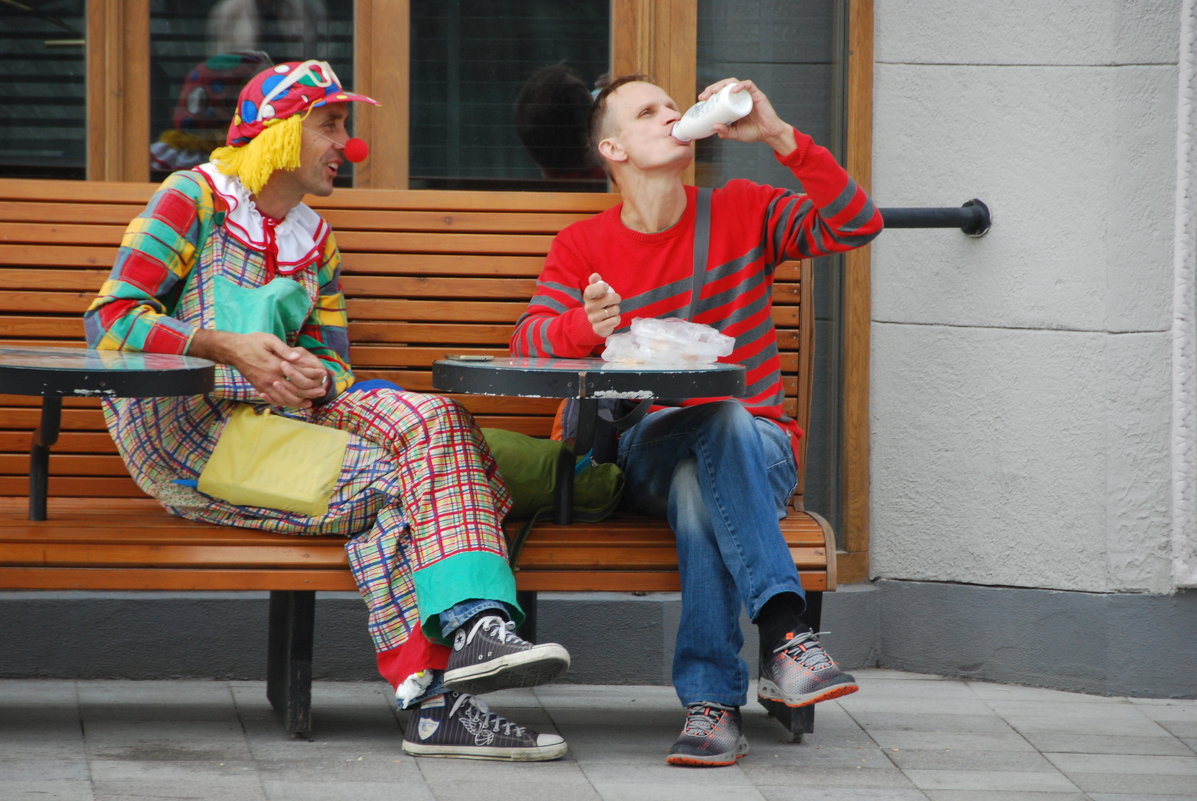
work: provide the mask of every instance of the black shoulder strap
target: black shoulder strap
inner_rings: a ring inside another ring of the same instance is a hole
[[[693,267],[690,299],[684,319],[693,320],[704,283],[707,268],[711,223],[710,209],[712,192],[711,188],[703,188],[698,191],[696,209],[693,258]]]

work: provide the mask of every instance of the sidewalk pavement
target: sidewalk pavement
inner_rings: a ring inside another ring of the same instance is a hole
[[[518,799],[522,801],[666,801],[729,797],[739,801],[1173,801],[1197,799],[1197,700],[1109,698],[881,670],[859,670],[860,693],[818,705],[816,731],[799,744],[780,743],[781,728],[754,703],[744,711],[751,753],[733,767],[709,769],[667,767],[663,757],[680,729],[683,714],[670,687],[560,684],[486,696],[492,709],[542,731],[559,731],[570,743],[569,755],[552,763],[516,763],[412,758],[399,751],[406,714],[393,712],[385,684],[318,682],[313,691],[313,741],[289,740],[273,716],[261,682],[0,680],[0,798],[4,801],[139,801],[197,799],[220,801],[397,801]]]

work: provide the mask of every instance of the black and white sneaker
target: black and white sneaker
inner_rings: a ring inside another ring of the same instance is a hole
[[[682,732],[670,751],[666,761],[670,765],[705,767],[733,765],[749,751],[748,741],[742,732],[742,721],[740,709],[710,702],[702,702],[687,706],[687,716]]]
[[[449,689],[459,692],[479,694],[505,688],[530,687],[549,682],[564,672],[570,666],[570,656],[563,646],[553,643],[535,645],[524,640],[514,633],[515,623],[490,613],[472,620],[454,632],[453,648],[444,676],[444,683]]]
[[[470,695],[449,692],[421,702],[420,709],[408,718],[402,749],[405,753],[426,757],[450,757],[487,760],[544,761],[560,758],[569,750],[565,740],[557,734],[538,733],[489,711],[484,702]]]

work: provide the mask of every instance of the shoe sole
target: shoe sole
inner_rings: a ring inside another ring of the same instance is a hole
[[[670,754],[665,761],[670,765],[692,767],[715,767],[735,765],[737,761],[750,753],[746,738],[737,743],[737,753],[728,752],[721,754],[704,757],[681,754]]]
[[[502,689],[538,686],[550,682],[566,671],[570,665],[570,656],[563,647],[555,644],[543,644],[522,652],[511,654],[479,664],[448,670],[443,677],[446,688],[457,692],[477,695]]]
[[[498,761],[548,761],[557,759],[565,755],[569,746],[564,742],[555,745],[520,748],[489,748],[481,746],[472,746],[426,745],[405,741],[401,745],[403,752],[416,757],[451,758]]]
[[[849,682],[825,687],[808,694],[797,696],[787,696],[777,685],[766,679],[760,679],[758,686],[758,694],[760,698],[776,702],[792,708],[798,708],[849,695],[858,691],[859,685],[854,682]]]

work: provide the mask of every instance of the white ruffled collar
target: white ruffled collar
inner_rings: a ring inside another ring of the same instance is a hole
[[[330,229],[327,223],[312,209],[302,202],[289,211],[285,218],[273,229],[277,250],[277,267],[280,274],[292,274],[301,270],[319,260]],[[266,251],[269,246],[269,239],[261,214],[256,207],[251,194],[238,178],[220,173],[211,162],[193,168],[205,176],[215,192],[223,199],[228,208],[224,223],[226,231],[245,246],[258,251]]]

